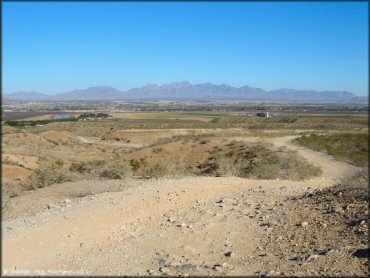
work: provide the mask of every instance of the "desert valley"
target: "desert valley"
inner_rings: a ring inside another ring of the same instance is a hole
[[[69,275],[107,274],[112,275],[255,275],[368,275],[368,113],[360,108],[345,109],[333,104],[327,106],[337,108],[334,112],[320,111],[321,104],[307,104],[302,107],[285,103],[261,103],[225,111],[217,106],[210,111],[175,111],[173,103],[153,102],[164,111],[157,111],[151,102],[151,111],[120,110],[100,101],[100,109],[65,108],[55,112],[55,103],[27,103],[28,113],[21,102],[14,101],[2,115],[8,119],[2,123],[3,245],[3,274],[14,275],[28,274]],[[44,112],[33,112],[32,107],[44,106]]]

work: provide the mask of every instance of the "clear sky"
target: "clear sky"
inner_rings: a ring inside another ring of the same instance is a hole
[[[163,84],[168,82],[188,80],[192,83],[211,82],[217,84],[225,83],[234,86],[246,85],[269,90],[283,88],[326,90],[345,90],[361,95],[368,95],[368,2],[302,2],[235,2],[231,3],[221,2],[174,2],[170,3],[156,2],[127,3],[123,2],[58,2],[33,2],[29,3],[15,2],[3,2],[2,31],[3,47],[3,93],[10,93],[16,91],[35,91],[51,94],[95,86],[107,85],[123,90],[151,83]]]

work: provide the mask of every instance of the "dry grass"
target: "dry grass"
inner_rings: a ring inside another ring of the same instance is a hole
[[[354,134],[348,133],[325,135],[318,135],[313,133],[309,135],[297,138],[296,141],[300,144],[308,147],[317,151],[323,151],[339,159],[347,162],[356,166],[363,167],[367,167],[369,164],[369,134],[367,133]]]
[[[39,169],[34,170],[34,171],[31,176],[31,184],[34,189],[48,186],[52,184],[65,182],[70,181],[72,181],[76,179],[74,175],[71,175],[71,173],[67,171],[62,167],[61,168],[60,163],[44,163],[46,162],[42,163]]]
[[[225,147],[219,147],[214,150],[212,159],[202,166],[205,172],[219,176],[237,176],[246,178],[267,179],[280,179],[303,180],[318,176],[322,174],[322,169],[313,165],[306,160],[295,153],[282,148],[275,150],[270,149],[268,145],[264,144],[252,144],[248,145],[242,142],[233,141]]]
[[[119,179],[123,179],[131,175],[131,167],[123,160],[119,159],[119,157],[115,157],[114,159],[106,160],[96,160],[88,162],[78,162],[72,163],[69,168],[70,172],[77,173],[81,177],[87,179],[98,178]]]

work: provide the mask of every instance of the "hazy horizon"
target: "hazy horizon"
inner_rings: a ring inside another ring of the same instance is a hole
[[[313,2],[262,2],[258,3],[246,2],[219,3],[209,2],[136,3],[70,2],[3,2],[3,94],[34,91],[49,95],[98,86],[110,86],[123,91],[155,83],[159,85],[186,80],[193,84],[207,83],[226,84],[235,87],[247,86],[261,88],[267,91],[284,88],[302,90],[329,91],[347,91],[358,96],[368,96],[368,2],[339,2],[335,3]]]
[[[187,80],[182,80],[178,81],[174,81],[167,83],[146,83],[140,86],[131,88],[123,89],[119,87],[115,87],[108,84],[101,84],[93,85],[82,88],[74,88],[67,91],[62,91],[53,93],[49,93],[35,90],[7,92],[4,92],[5,96],[14,93],[40,93],[45,95],[52,96],[68,92],[79,90],[85,90],[91,88],[107,87],[111,87],[118,90],[123,92],[132,89],[141,88],[146,86],[153,85],[162,86],[175,83],[188,82],[192,85],[203,84],[210,83],[218,86],[223,85],[227,85],[236,88],[240,88],[244,86],[248,86],[248,87],[261,89],[267,92],[277,90],[289,90],[289,89],[301,91],[346,91],[341,89],[335,90],[336,89],[328,90],[318,90],[307,88],[291,88],[285,87],[279,88],[275,88],[268,90],[261,86],[254,86],[249,84],[245,84],[240,86],[235,86],[231,84],[225,83],[204,82],[200,83],[194,83]],[[346,92],[352,93],[356,96],[368,96],[366,95],[358,95],[352,92],[348,91]]]

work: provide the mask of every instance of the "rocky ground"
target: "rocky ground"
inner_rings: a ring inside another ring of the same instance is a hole
[[[251,180],[236,178],[186,178],[151,181],[144,181],[119,192],[110,192],[49,204],[43,211],[31,216],[18,217],[3,223],[3,274],[40,274],[41,270],[48,274],[59,274],[154,275],[346,275],[368,275],[367,249],[368,239],[368,194],[363,187],[355,189],[326,188],[335,180],[319,179],[307,182]]]

